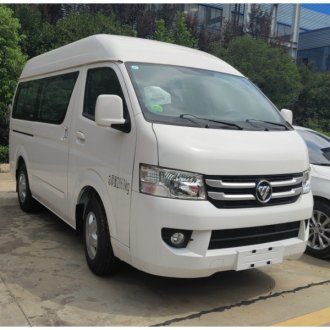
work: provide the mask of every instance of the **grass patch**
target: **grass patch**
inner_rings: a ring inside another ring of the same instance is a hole
[[[4,163],[8,163],[9,161],[9,147],[7,146],[0,146],[0,164]]]

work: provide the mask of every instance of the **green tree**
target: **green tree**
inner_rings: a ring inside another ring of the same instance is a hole
[[[298,70],[295,64],[289,56],[285,54],[282,49],[270,47],[266,42],[260,39],[254,39],[248,36],[244,36],[236,38],[230,42],[227,49],[220,47],[213,47],[213,54],[217,56],[222,55],[222,59],[235,67],[257,85],[270,99],[278,108],[291,108],[297,99],[302,87],[300,75]]]
[[[303,88],[294,107],[294,119],[297,124],[315,129],[320,129],[324,131],[330,132],[330,113],[329,109],[330,101],[330,73],[314,72],[308,67],[303,65],[299,68],[301,75],[303,84]]]
[[[182,12],[177,12],[172,26],[171,28],[166,28],[165,22],[162,18],[156,22],[155,31],[153,37],[153,39],[165,42],[172,43],[192,48],[198,48],[198,39],[194,37],[192,33],[189,29],[187,23],[186,17]]]
[[[75,41],[91,35],[100,33],[120,35],[133,36],[135,35],[135,31],[131,27],[124,25],[117,21],[114,15],[110,16],[107,16],[99,12],[95,14],[72,12],[58,21],[55,26],[52,44],[52,48],[56,48]]]
[[[175,18],[173,33],[174,41],[176,44],[192,48],[197,48],[198,46],[198,39],[194,37],[193,36],[187,25],[186,18],[185,14],[181,12],[177,12]]]
[[[175,42],[174,41],[174,39],[172,33],[168,31],[168,30],[165,25],[165,21],[162,19],[156,21],[155,30],[154,34],[153,39],[160,41],[171,43]]]
[[[218,57],[223,60],[226,60],[228,55],[227,54],[227,48],[223,47],[219,42],[212,42],[210,45],[210,53],[213,55]]]
[[[19,19],[21,27],[20,31],[24,36],[21,41],[22,52],[30,58],[34,57],[48,51],[52,48],[51,42],[53,38],[54,34],[54,27],[49,23],[42,18],[42,14],[38,5],[26,4],[16,4],[11,6],[14,12],[15,17]]]
[[[12,10],[3,5],[0,5],[0,78],[0,118],[5,116],[8,104],[10,104],[14,92],[18,77],[21,71],[26,59],[22,52],[20,47],[21,37],[19,34],[20,25],[18,20],[14,18]]]

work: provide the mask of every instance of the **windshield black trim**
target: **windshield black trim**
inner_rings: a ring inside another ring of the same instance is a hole
[[[236,123],[219,120],[217,120],[206,118],[201,117],[190,114],[180,114],[179,117],[182,118],[187,119],[194,122],[194,120],[200,120],[205,121],[207,122],[205,126],[201,126],[201,127],[210,128],[210,123],[216,123],[216,124],[225,126],[229,128],[235,128],[239,130],[242,130],[243,128],[237,124]]]

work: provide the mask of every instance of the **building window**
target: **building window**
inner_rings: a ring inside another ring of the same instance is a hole
[[[308,63],[308,64],[313,66],[317,71],[325,71],[329,70],[329,53],[330,47],[318,47],[320,48],[307,49],[298,51],[298,58],[300,58],[302,63]]]
[[[291,26],[285,24],[279,23],[277,23],[277,36],[286,36],[291,34]]]

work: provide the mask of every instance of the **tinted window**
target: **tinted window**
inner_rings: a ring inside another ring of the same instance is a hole
[[[309,131],[303,130],[297,130],[304,140],[307,146],[309,152],[310,162],[313,164],[325,165],[330,166],[330,139],[320,134]]]
[[[88,72],[86,86],[84,108],[83,114],[87,117],[93,119],[95,118],[95,107],[98,96],[105,94],[112,95],[116,95],[122,98],[124,107],[124,115],[125,119],[128,119],[128,113],[126,104],[124,96],[121,88],[120,83],[116,74],[111,68],[99,68],[95,69],[90,69]]]
[[[37,121],[58,124],[62,123],[65,117],[67,109],[71,96],[78,74],[78,72],[61,75],[48,78],[25,82],[21,83],[18,88],[17,95],[14,103],[13,118],[33,121]]]
[[[37,104],[38,96],[42,88],[42,84],[38,81],[31,81],[29,82],[25,82],[20,84],[17,91],[16,98],[14,103],[13,114],[13,118],[21,119],[26,120],[36,120],[38,114],[37,109],[38,111]]]
[[[43,92],[41,96],[39,110],[39,114],[38,119],[43,122],[47,122],[51,123],[60,124],[64,120],[68,106],[75,83],[77,76],[76,72],[72,74],[64,75],[48,79],[44,83]]]

